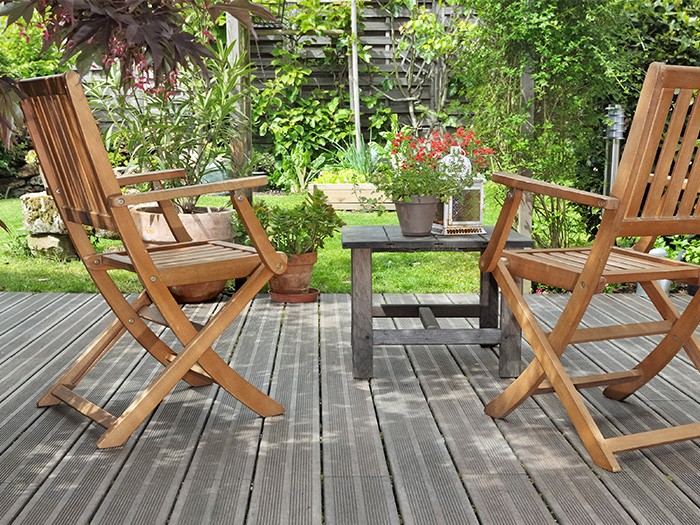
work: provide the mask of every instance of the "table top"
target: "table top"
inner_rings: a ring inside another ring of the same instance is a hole
[[[342,228],[342,247],[348,249],[369,249],[374,251],[391,252],[432,251],[483,251],[488,243],[494,226],[484,226],[486,234],[450,235],[433,234],[422,237],[406,237],[402,235],[398,225],[372,225],[370,226],[346,226]],[[511,230],[506,248],[524,248],[533,247],[532,239]]]

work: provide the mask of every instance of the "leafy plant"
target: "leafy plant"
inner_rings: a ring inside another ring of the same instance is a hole
[[[288,254],[300,254],[314,252],[323,247],[325,240],[329,238],[343,226],[344,222],[336,213],[323,192],[307,193],[302,203],[289,207],[284,207],[275,205],[269,206],[263,203],[258,203],[254,206],[256,214],[266,231],[271,242],[275,248]],[[240,233],[240,226],[236,234]]]
[[[94,63],[102,63],[105,67],[118,66],[124,86],[129,85],[134,75],[152,78],[158,84],[169,79],[172,72],[190,62],[206,69],[203,57],[211,57],[211,53],[193,33],[198,27],[188,26],[186,18],[189,12],[197,12],[214,20],[226,12],[252,30],[252,15],[270,19],[274,18],[268,10],[247,0],[219,0],[214,2],[161,0],[148,1],[140,0],[112,0],[77,2],[73,0],[2,0],[0,8],[0,15],[7,16],[7,26],[16,23],[31,24],[35,13],[39,15],[45,38],[45,49],[53,45],[63,51],[63,61],[75,57],[77,68],[86,73]]]
[[[239,87],[248,70],[241,59],[231,65],[228,60],[231,48],[218,43],[209,48],[211,57],[205,60],[212,82],[207,81],[198,69],[191,67],[181,70],[176,87],[137,85],[126,92],[119,89],[121,80],[114,70],[106,80],[96,79],[87,91],[94,111],[104,115],[111,122],[104,132],[107,148],[129,157],[129,165],[141,171],[166,169],[179,167],[185,169],[186,175],[182,183],[174,180],[173,184],[195,184],[217,178],[230,178],[236,170],[243,167],[243,163],[233,164],[232,142],[239,137],[241,119],[239,106],[245,94]],[[193,212],[196,206],[197,197],[177,200],[182,212]]]
[[[253,108],[253,127],[259,135],[272,139],[276,170],[271,175],[271,182],[283,188],[304,191],[303,179],[315,174],[320,166],[311,162],[349,139],[354,131],[354,124],[348,102],[347,87],[347,57],[349,50],[350,9],[348,3],[323,2],[316,0],[302,0],[283,13],[281,21],[285,30],[283,43],[274,50],[272,64],[275,74],[254,95],[257,101]],[[333,78],[334,88],[322,89],[314,86],[311,74],[316,69]],[[308,52],[308,46],[323,42],[321,57]],[[304,164],[299,166],[294,157]]]
[[[380,166],[383,161],[384,151],[380,145],[374,142],[367,143],[362,141],[358,150],[355,144],[348,144],[340,150],[338,156],[337,167],[341,169],[351,169],[356,175],[354,182],[363,182],[369,179],[372,175]]]

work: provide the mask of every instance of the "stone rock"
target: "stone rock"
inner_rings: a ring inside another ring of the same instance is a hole
[[[58,213],[58,211],[52,197],[43,192],[39,193],[29,193],[25,194],[20,197],[23,211],[23,224],[25,229],[31,234],[44,234],[48,233],[59,234],[67,234],[65,226]]]
[[[27,242],[32,255],[37,256],[41,255],[51,257],[55,257],[64,260],[78,259],[77,254],[67,234],[48,234],[32,234],[27,237]]]

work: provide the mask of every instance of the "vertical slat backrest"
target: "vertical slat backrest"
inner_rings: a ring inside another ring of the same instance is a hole
[[[620,235],[631,236],[654,236],[660,234],[700,233],[700,216],[696,216],[698,209],[697,203],[700,186],[700,159],[698,155],[698,143],[700,139],[700,104],[697,97],[700,87],[700,68],[667,65],[656,63],[650,66],[620,165],[619,176],[611,193],[621,199],[625,208]]]
[[[109,210],[106,197],[119,193],[120,189],[101,138],[99,131],[84,94],[78,75],[74,71],[66,74],[20,81],[19,86],[24,96],[22,107],[30,134],[49,188],[64,220],[103,229],[115,230],[116,226]]]

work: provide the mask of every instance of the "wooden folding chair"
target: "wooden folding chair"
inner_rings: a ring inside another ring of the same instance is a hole
[[[216,383],[262,417],[283,414],[285,408],[237,375],[210,347],[274,273],[279,274],[286,270],[286,255],[274,251],[242,190],[266,184],[266,177],[254,177],[126,195],[121,192],[121,186],[179,178],[185,174],[181,169],[119,177],[115,176],[77,75],[70,72],[64,75],[20,81],[19,86],[23,95],[22,108],[46,180],[75,248],[100,292],[117,317],[112,323],[37,402],[40,407],[66,403],[107,429],[97,443],[98,448],[119,447],[175,386],[181,378],[194,387]],[[121,415],[114,416],[73,391],[79,382],[127,331],[165,367],[152,383],[141,392]],[[171,198],[229,191],[232,202],[253,243],[254,248],[223,242],[193,242],[178,217]],[[230,300],[203,327],[191,322],[170,293],[169,286],[241,278],[247,278]],[[156,201],[173,232],[177,243],[148,249],[140,238],[128,206]],[[86,233],[85,225],[119,232],[125,251],[117,253],[96,253]],[[145,289],[134,301],[127,301],[110,276],[110,269],[135,271]],[[169,327],[184,347],[177,353],[153,332],[146,320]]]
[[[510,188],[491,240],[480,261],[482,271],[492,272],[536,357],[519,377],[503,392],[486,406],[485,413],[498,418],[505,417],[531,395],[554,391],[558,397],[595,464],[612,471],[620,469],[614,453],[700,437],[700,422],[629,435],[605,438],[584,404],[578,389],[607,385],[603,394],[612,399],[623,400],[635,392],[661,371],[682,346],[696,368],[700,368],[700,346],[694,331],[700,321],[700,294],[696,295],[681,315],[655,280],[668,279],[697,285],[700,281],[700,267],[688,263],[647,255],[656,238],[663,235],[700,234],[698,202],[700,193],[700,154],[697,150],[700,130],[700,68],[671,66],[655,62],[648,70],[611,195],[603,196],[513,175],[497,174],[492,178]],[[503,250],[505,242],[524,190],[603,209],[601,225],[591,248],[577,249]],[[661,335],[661,342],[632,370],[574,378],[567,374],[560,359],[569,344],[654,335]],[[659,314],[659,321],[591,328],[578,327],[594,294],[601,292],[607,283],[640,282]],[[538,323],[518,287],[521,278],[572,291],[559,320],[551,331],[545,331]],[[616,247],[617,237],[639,237],[634,247],[626,249]]]

